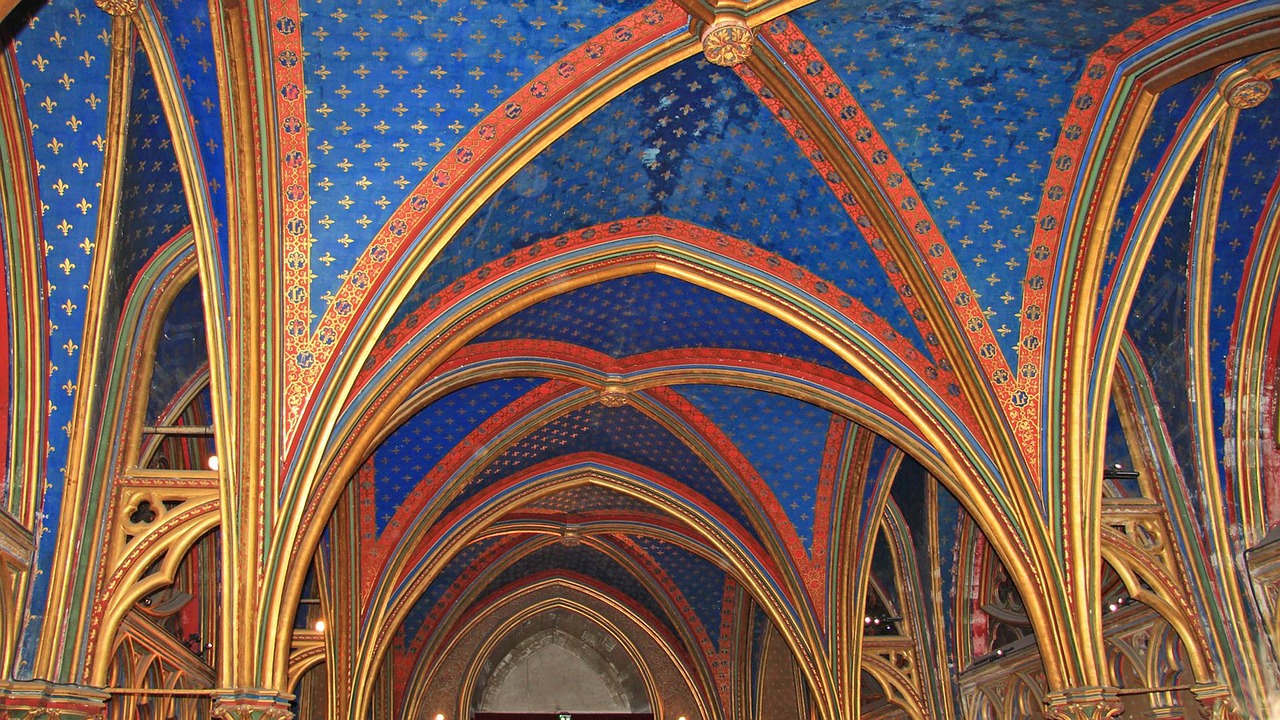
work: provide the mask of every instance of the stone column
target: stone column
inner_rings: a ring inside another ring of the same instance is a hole
[[[1188,709],[1182,704],[1178,691],[1163,691],[1150,693],[1151,716],[1158,720],[1188,720]],[[1198,716],[1192,714],[1193,718]]]

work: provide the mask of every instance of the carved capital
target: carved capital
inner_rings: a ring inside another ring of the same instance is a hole
[[[32,532],[6,511],[0,508],[0,561],[5,561],[16,567],[25,569],[32,563],[34,551],[34,541]]]
[[[744,19],[733,17],[727,17],[718,19],[704,31],[701,40],[705,56],[711,63],[722,66],[731,67],[742,63],[753,53],[754,35]]]
[[[262,689],[237,688],[215,692],[212,715],[223,720],[293,720],[293,714],[290,709],[290,701],[294,698],[291,694]]]
[[[1202,707],[1202,715],[1209,720],[1243,720],[1230,689],[1224,685],[1195,685],[1190,689],[1193,695]]]
[[[1045,720],[1101,720],[1118,717],[1123,713],[1123,706],[1114,687],[1085,687],[1072,688],[1050,692],[1045,697]]]
[[[4,711],[5,717],[56,720],[98,720],[105,717],[106,703],[110,696],[96,687],[53,683],[39,681],[19,681],[6,684],[0,682],[0,710]]]
[[[99,8],[111,16],[126,16],[137,12],[139,7],[138,0],[95,0]]]

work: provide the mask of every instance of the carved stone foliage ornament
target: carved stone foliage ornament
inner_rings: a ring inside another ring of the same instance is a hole
[[[1245,77],[1229,85],[1224,91],[1229,105],[1237,109],[1249,109],[1257,107],[1263,103],[1271,93],[1272,85],[1268,79],[1254,77]]]
[[[213,717],[223,720],[293,720],[293,715],[287,706],[265,706],[259,703],[219,701],[213,707]]]
[[[286,694],[279,694],[266,690],[249,691],[248,690],[215,693],[212,716],[221,720],[293,720],[293,714],[289,708],[289,702],[293,696]]]
[[[1120,716],[1123,711],[1123,706],[1113,688],[1100,688],[1079,688],[1071,690],[1052,692],[1045,696],[1045,720],[1103,720]]]
[[[123,16],[132,14],[137,12],[139,7],[138,0],[95,0],[99,8],[108,14],[114,16]]]
[[[753,52],[754,36],[750,28],[742,18],[720,18],[704,31],[701,40],[705,57],[713,64],[728,67],[735,66],[745,61]]]
[[[618,408],[627,405],[630,401],[629,395],[632,390],[614,379],[603,387],[599,392],[598,400],[602,406],[613,408]]]

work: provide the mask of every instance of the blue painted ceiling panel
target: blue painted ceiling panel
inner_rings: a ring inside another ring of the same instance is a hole
[[[1197,475],[1192,467],[1195,457],[1190,420],[1190,386],[1187,374],[1187,278],[1192,216],[1200,162],[1188,174],[1151,250],[1125,330],[1139,353],[1152,380],[1152,387],[1169,434],[1173,450],[1189,487],[1198,488]]]
[[[734,518],[750,531],[752,527],[741,507],[712,471],[682,440],[632,406],[611,408],[593,404],[552,420],[511,447],[475,477],[449,507],[456,507],[492,482],[517,473],[540,462],[579,452],[593,451],[643,465],[689,486]]]
[[[406,644],[414,638],[423,628],[423,624],[429,615],[436,607],[444,593],[449,589],[463,572],[469,568],[487,551],[496,544],[498,538],[480,538],[470,543],[460,550],[428,585],[421,596],[416,600],[401,626],[400,631]]]
[[[339,288],[341,273],[349,268],[365,242],[352,242],[382,225],[412,187],[481,119],[559,58],[646,4],[635,0],[566,3],[562,0],[521,0],[515,3],[478,3],[448,0],[431,5],[398,2],[340,3],[329,0],[304,0],[301,28],[306,53],[306,66],[312,194],[322,204],[312,219],[314,283],[311,296],[314,314],[324,314],[323,296]]]
[[[744,455],[770,488],[806,547],[811,549],[817,490],[832,413],[810,404],[777,394],[729,386],[688,385],[677,390],[715,422]]]
[[[853,93],[909,175],[959,263],[998,337],[1003,338],[1009,363],[1017,362],[1012,350],[1019,337],[1022,289],[1042,188],[1070,99],[1088,54],[1133,21],[1161,5],[1154,1],[1120,6],[1099,0],[1048,3],[1005,0],[991,4],[907,0],[869,5],[833,0],[805,8],[794,16],[797,23]]]
[[[377,525],[383,528],[409,493],[457,444],[496,412],[541,384],[543,380],[536,378],[506,378],[469,385],[451,393],[422,409],[387,437],[374,453],[375,474],[377,485]]]
[[[654,537],[635,537],[636,544],[655,560],[673,582],[704,628],[713,645],[718,647],[720,642],[721,613],[726,576],[723,570],[704,558],[679,546]]]
[[[669,631],[673,631],[674,627],[661,605],[645,586],[629,569],[607,554],[585,544],[572,546],[556,543],[545,546],[522,558],[505,570],[487,586],[482,595],[486,596],[511,583],[517,583],[537,574],[562,570],[592,578],[605,584],[645,609]]]
[[[878,262],[834,196],[777,120],[733,73],[693,57],[644,81],[583,121],[521,170],[458,234],[424,274],[398,315],[403,316],[461,275],[538,240],[607,221],[660,213],[743,239],[798,264],[864,302],[918,348],[924,344]]]
[[[619,359],[651,351],[686,348],[720,348],[760,351],[803,360],[852,375],[853,369],[828,349],[782,321],[731,298],[666,275],[650,273],[613,279],[578,289],[547,300],[515,314],[479,336],[474,343],[518,339],[545,339],[580,345]]]

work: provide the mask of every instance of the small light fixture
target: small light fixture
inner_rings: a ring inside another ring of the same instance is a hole
[[[441,713],[439,713],[435,716],[435,720],[445,720],[445,716]]]
[[[326,624],[324,620],[317,620],[314,625],[315,631],[323,633],[326,628]]]
[[[212,471],[219,471],[219,459],[217,455],[212,455],[208,457],[207,463],[208,469]]]

